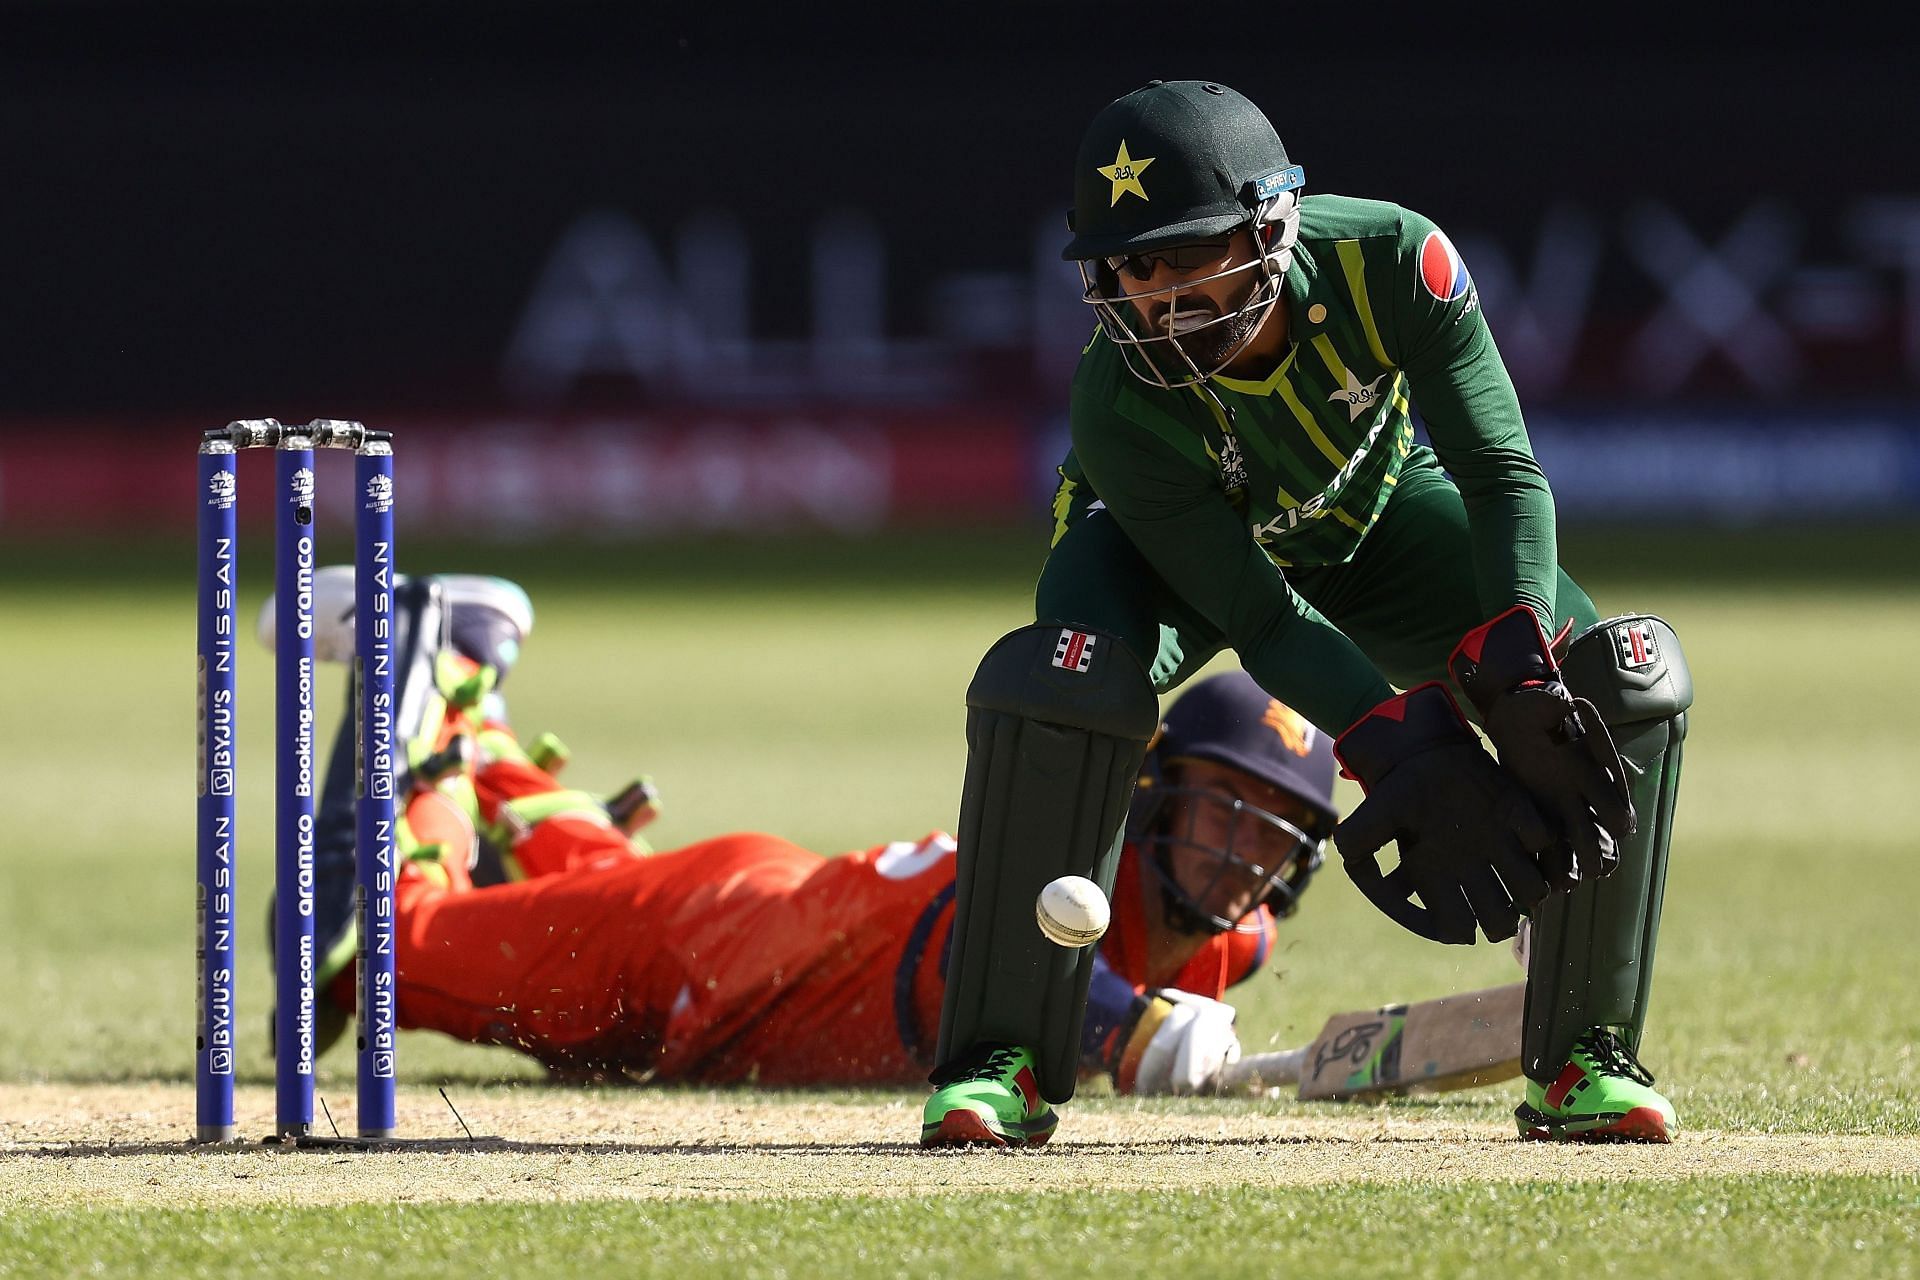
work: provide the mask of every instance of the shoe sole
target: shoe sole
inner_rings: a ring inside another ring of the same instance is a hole
[[[1671,1138],[1665,1117],[1657,1108],[1637,1107],[1618,1117],[1556,1123],[1544,1114],[1524,1104],[1515,1112],[1520,1139],[1525,1141],[1670,1143]]]
[[[937,1125],[924,1125],[920,1143],[923,1147],[976,1146],[1004,1147],[1015,1143],[1028,1146],[1046,1145],[1057,1124],[1049,1123],[1042,1130],[1022,1136],[997,1130],[975,1111],[964,1109],[957,1109],[947,1113]]]

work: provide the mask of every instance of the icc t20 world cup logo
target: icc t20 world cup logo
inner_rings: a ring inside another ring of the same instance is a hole
[[[367,481],[366,508],[371,511],[384,514],[392,508],[393,485],[391,476],[382,474],[373,476]]]

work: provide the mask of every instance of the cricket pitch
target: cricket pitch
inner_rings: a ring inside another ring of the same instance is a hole
[[[1450,1116],[1448,1108],[1305,1106],[1288,1101],[1188,1104],[1097,1098],[1070,1107],[1054,1144],[1036,1151],[920,1151],[918,1110],[908,1102],[836,1102],[815,1094],[462,1086],[453,1096],[478,1141],[470,1143],[432,1088],[402,1090],[402,1127],[416,1137],[446,1139],[399,1152],[283,1151],[257,1146],[193,1150],[181,1140],[192,1128],[193,1090],[178,1084],[0,1086],[0,1208],[177,1208],[199,1205],[475,1202],[912,1195],[996,1191],[1153,1190],[1347,1183],[1439,1184],[1677,1178],[1754,1173],[1875,1174],[1920,1166],[1920,1138],[1685,1131],[1672,1146],[1550,1146],[1517,1142],[1506,1125]],[[239,1091],[246,1133],[265,1132],[271,1092],[257,1087]],[[335,1120],[350,1133],[351,1112],[335,1109]]]

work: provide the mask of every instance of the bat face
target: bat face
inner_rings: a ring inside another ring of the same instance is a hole
[[[1516,984],[1416,1003],[1334,1016],[1309,1048],[1301,1068],[1299,1095],[1302,1099],[1342,1099],[1372,1094],[1459,1089],[1519,1076],[1524,1005],[1524,983]]]

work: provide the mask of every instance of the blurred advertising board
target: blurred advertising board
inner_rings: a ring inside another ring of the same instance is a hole
[[[685,409],[654,415],[565,420],[375,421],[395,432],[401,528],[409,532],[507,541],[563,536],[617,539],[816,530],[858,535],[917,525],[981,526],[1044,518],[1067,431],[1059,417],[1039,426],[1017,411],[919,407],[789,412]],[[1529,415],[1530,432],[1564,520],[1575,523],[1639,521],[1735,524],[1796,518],[1845,519],[1920,515],[1920,421],[1898,410],[1833,414],[1752,409],[1688,414],[1624,408],[1602,413]],[[184,533],[191,523],[195,422],[156,425],[12,424],[0,433],[0,536],[150,530]],[[319,490],[323,519],[345,529],[345,459],[322,456]],[[257,503],[242,506],[242,520],[264,524],[266,510]]]
[[[1013,415],[914,410],[801,413],[685,411],[671,415],[581,421],[491,420],[470,426],[399,420],[369,422],[395,432],[398,517],[403,531],[502,539],[564,535],[620,538],[720,531],[743,533],[812,529],[858,534],[915,522],[1002,522],[1032,507],[1030,432]],[[148,528],[184,532],[191,527],[195,423],[122,429],[92,424],[61,424],[0,432],[0,535]],[[321,456],[319,495],[324,521],[344,521],[349,486],[325,473],[345,460]],[[242,521],[264,521],[265,508],[241,509]]]

